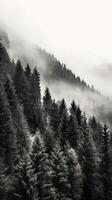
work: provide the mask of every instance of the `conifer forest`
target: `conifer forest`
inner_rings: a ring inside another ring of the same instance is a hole
[[[76,104],[75,99],[72,101],[70,106],[68,106],[64,98],[60,101],[56,101],[51,95],[49,88],[46,87],[43,97],[41,93],[41,77],[37,67],[32,68],[28,63],[25,67],[20,60],[15,61],[10,58],[5,47],[3,45],[0,41],[0,200],[112,200],[112,132],[106,122],[102,123],[93,116],[89,117],[81,110],[80,105]],[[79,81],[79,83],[85,87],[89,87],[89,90],[94,90],[78,79],[73,79]],[[67,71],[62,65],[60,69]]]

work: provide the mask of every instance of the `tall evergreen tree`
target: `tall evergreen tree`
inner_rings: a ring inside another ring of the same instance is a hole
[[[9,191],[8,198],[12,200],[38,200],[38,189],[36,187],[36,175],[33,168],[32,162],[28,154],[24,155],[19,161],[15,171],[15,177],[13,183],[12,182],[13,187],[12,191]]]
[[[11,185],[13,181],[13,177],[11,172],[7,174],[7,168],[6,164],[3,159],[0,158],[0,199],[2,200],[6,199],[8,200],[9,192],[10,191],[14,188],[11,186]]]
[[[69,141],[73,149],[74,147],[74,149],[77,148],[80,136],[80,129],[79,129],[77,120],[75,115],[73,114],[71,114],[69,118],[68,125],[68,135]]]
[[[68,182],[70,182],[71,188],[71,192],[72,198],[73,200],[77,200],[81,199],[82,195],[83,179],[82,170],[80,165],[78,161],[78,159],[76,153],[73,148],[71,148],[69,144],[67,144],[65,152],[66,152],[67,156],[67,161],[69,172],[69,177]]]
[[[0,35],[0,66],[2,66],[7,63],[8,64],[10,64],[10,59],[8,54],[5,48],[2,43],[2,39]]]
[[[10,107],[12,114],[13,119],[17,133],[17,137],[18,149],[20,154],[23,154],[24,150],[27,151],[25,150],[29,151],[30,145],[29,134],[30,136],[29,130],[26,119],[25,118],[23,110],[22,105],[19,104],[18,99],[16,94],[15,89],[11,80],[9,76],[9,79],[8,77],[5,83],[5,89],[7,96]]]
[[[107,126],[105,122],[103,129],[102,136],[102,158],[101,167],[100,169],[102,178],[103,186],[103,195],[102,199],[104,200],[108,200],[112,199],[112,150],[111,143],[110,139],[111,139],[110,135],[110,131],[109,131]]]
[[[59,107],[60,119],[63,114],[63,112],[67,112],[67,110],[66,103],[64,99],[62,99],[62,100]]]
[[[16,146],[17,145],[16,130],[15,128],[13,119],[10,111],[10,107],[7,100],[5,92],[5,90],[2,83],[0,83],[0,158],[2,158],[3,159],[5,164],[8,166],[9,170],[9,173],[16,160],[16,155],[17,151]]]
[[[44,133],[44,138],[46,149],[47,154],[48,152],[48,157],[51,153],[55,142],[56,137],[56,133],[54,132],[50,122],[49,123],[48,122],[45,130]]]
[[[32,76],[32,97],[31,102],[32,100],[33,115],[33,119],[32,119],[34,126],[34,133],[36,130],[36,128],[40,126],[41,122],[41,98],[40,83],[40,75],[36,68],[34,68]]]
[[[82,118],[82,113],[80,108],[79,105],[76,112],[76,116],[78,123],[78,125],[81,126]]]
[[[51,97],[50,92],[48,87],[46,87],[45,92],[43,99],[43,106],[45,113],[50,115],[51,113],[52,100]]]
[[[25,80],[26,78],[25,82],[26,82],[25,86],[26,90],[25,95],[24,110],[25,115],[28,122],[29,127],[31,132],[35,132],[35,128],[33,127],[36,127],[35,122],[35,117],[36,119],[34,112],[37,112],[34,109],[34,104],[35,106],[34,101],[33,89],[32,80],[33,79],[32,76],[31,69],[29,65],[27,63],[27,67],[26,65],[24,73],[25,75]]]
[[[36,94],[37,96],[36,95],[37,99],[36,98],[37,102],[37,103],[40,107],[41,105],[41,95],[40,82],[40,75],[36,68],[36,66],[33,71],[32,78],[32,82],[34,91],[33,91],[35,96]]]
[[[88,124],[89,122],[89,125],[90,131],[92,135],[98,150],[99,152],[100,150],[102,138],[102,126],[99,121],[98,123],[93,115],[93,117],[91,119],[90,117]]]
[[[63,111],[63,115],[61,117],[58,130],[58,136],[61,142],[62,146],[66,143],[69,137],[68,132],[69,134],[68,129],[68,116],[66,112],[67,111]]]
[[[50,124],[54,132],[57,133],[58,128],[59,124],[59,110],[58,106],[55,101],[52,102],[51,113],[51,119]]]
[[[99,183],[97,171],[97,153],[95,144],[93,140],[92,136],[89,131],[88,128],[86,121],[86,117],[84,117],[83,120],[83,125],[84,143],[84,150],[82,167],[84,175],[84,180],[83,185],[84,183],[83,195],[83,199],[90,200],[88,199],[94,200],[98,200],[100,198],[99,189]]]
[[[77,109],[77,107],[74,101],[74,99],[71,104],[70,111],[71,115],[76,115]]]
[[[39,199],[46,200],[46,199],[51,200],[57,200],[57,195],[56,190],[53,184],[53,172],[49,161],[48,156],[46,152],[46,148],[42,137],[38,132],[35,137],[32,148],[32,158],[34,165],[35,171],[37,175],[37,186],[39,193]]]
[[[10,73],[11,68],[11,64],[9,56],[6,49],[3,45],[2,43],[2,39],[0,36],[0,80],[4,80],[5,79],[5,75],[8,73]]]
[[[15,88],[20,102],[21,104],[25,105],[26,93],[26,82],[23,68],[21,63],[19,59],[16,64],[14,75],[13,79],[14,81]]]
[[[71,190],[71,186],[68,180],[69,180],[69,169],[67,165],[67,161],[66,156],[64,152],[62,147],[61,146],[60,142],[57,140],[55,143],[51,156],[51,162],[54,175],[54,184],[57,190],[58,198],[58,199],[65,200],[71,200],[72,198]]]
[[[31,69],[28,63],[25,68],[25,74],[28,80],[29,79],[31,78]]]

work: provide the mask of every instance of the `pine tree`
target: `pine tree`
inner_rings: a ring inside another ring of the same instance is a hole
[[[108,200],[112,199],[112,177],[111,179],[112,175],[112,149],[110,141],[111,137],[110,136],[110,131],[109,131],[107,126],[105,122],[103,129],[102,136],[102,158],[101,167],[100,169],[102,178],[103,186],[103,197],[102,199]]]
[[[10,64],[10,59],[8,54],[5,48],[2,43],[2,39],[0,36],[0,66],[2,66],[7,63],[8,64]]]
[[[88,128],[86,121],[86,117],[84,117],[83,120],[83,125],[84,143],[84,148],[83,159],[82,168],[84,175],[84,180],[83,185],[84,183],[83,195],[83,199],[90,200],[88,199],[94,200],[98,200],[100,196],[99,187],[99,182],[97,170],[97,153],[95,144],[93,140],[92,136],[89,131]]]
[[[29,135],[30,135],[26,119],[25,118],[22,105],[19,104],[18,99],[16,94],[15,89],[11,80],[10,77],[8,78],[7,79],[5,83],[5,89],[7,96],[10,107],[12,114],[13,120],[15,124],[15,127],[17,132],[17,136],[18,150],[20,154],[23,154],[25,149],[26,152],[26,150],[29,151],[30,145]]]
[[[25,115],[28,121],[29,126],[31,131],[31,133],[35,133],[36,129],[39,128],[40,128],[41,122],[41,99],[40,82],[40,75],[35,66],[33,73],[31,73],[31,69],[29,65],[27,63],[27,65],[24,72],[26,79],[26,97],[24,106],[25,110]],[[30,112],[30,116],[29,114]]]
[[[55,142],[56,136],[55,132],[54,132],[50,123],[51,122],[49,122],[46,127],[45,131],[44,132],[44,138],[46,149],[47,154],[48,152],[48,157],[51,153]]]
[[[31,69],[28,63],[25,68],[25,74],[28,80],[29,79],[31,78]]]
[[[32,83],[33,81],[32,85],[33,83],[34,94],[36,95],[37,95],[37,102],[40,107],[41,105],[41,96],[40,83],[40,75],[36,68],[36,66],[33,71],[32,78],[33,78]],[[36,94],[35,94],[35,93],[36,93]]]
[[[69,141],[72,147],[72,148],[76,149],[78,145],[80,134],[80,130],[79,129],[77,120],[75,115],[73,114],[71,114],[69,118],[68,125],[68,135]]]
[[[16,131],[14,122],[10,111],[10,107],[7,100],[5,92],[5,90],[2,83],[0,83],[0,159],[1,157],[4,161],[4,162],[8,167],[8,169],[9,173],[12,169],[12,167],[16,161],[16,160],[17,154],[16,156],[17,150],[17,144]]]
[[[6,49],[3,45],[2,43],[2,39],[0,36],[0,80],[4,80],[5,79],[5,75],[8,73],[10,73],[11,68],[11,64],[9,56]]]
[[[55,101],[52,102],[51,113],[51,119],[50,124],[54,132],[57,133],[58,128],[59,124],[59,110],[58,106]]]
[[[24,155],[19,161],[17,167],[16,165],[15,175],[13,183],[13,190],[9,192],[8,197],[12,200],[38,200],[38,189],[36,187],[36,175],[33,168],[32,162],[29,155],[25,154]]]
[[[46,87],[45,92],[43,99],[43,104],[44,112],[49,115],[51,114],[51,111],[52,101],[50,93],[49,88]]]
[[[82,113],[80,108],[79,105],[76,112],[76,116],[78,123],[78,125],[81,126],[82,118]]]
[[[10,174],[7,175],[7,168],[6,164],[5,164],[3,159],[0,158],[0,198],[1,200],[8,199],[8,194],[9,190],[13,189],[10,187],[8,186],[10,186],[9,182],[9,178]],[[13,177],[12,178],[13,180]]]
[[[93,117],[89,119],[89,123],[90,131],[92,135],[98,150],[99,152],[100,150],[102,136],[102,124],[101,126],[100,122],[97,122],[94,116]]]
[[[40,127],[41,123],[41,98],[40,83],[40,75],[36,68],[34,68],[32,76],[32,97],[31,102],[32,100],[33,115],[33,119],[32,119],[34,126],[34,132],[36,131],[37,127]]]
[[[74,99],[71,104],[70,111],[71,115],[76,115],[77,109],[77,107],[74,101]]]
[[[30,130],[31,133],[36,131],[34,129],[35,126],[34,118],[35,119],[34,115],[35,117],[34,112],[35,112],[34,109],[34,104],[33,91],[32,78],[33,80],[32,76],[31,69],[29,65],[27,63],[27,67],[26,65],[24,73],[25,75],[25,82],[26,82],[25,86],[26,90],[25,95],[24,110],[25,115],[28,122],[28,123]]]
[[[69,134],[68,129],[68,116],[65,110],[65,113],[63,110],[63,115],[61,117],[58,130],[58,136],[61,142],[62,146],[65,144],[69,137],[68,132]]]
[[[76,153],[73,148],[72,149],[68,143],[67,145],[65,151],[67,155],[67,161],[69,172],[69,177],[68,182],[70,182],[71,186],[71,190],[72,198],[73,200],[77,200],[81,199],[82,195],[83,178],[82,170],[80,165],[78,161],[78,159]]]
[[[26,81],[23,68],[21,63],[19,59],[16,64],[16,66],[13,79],[14,81],[15,88],[20,102],[21,104],[25,105],[26,95]]]
[[[57,197],[56,190],[53,184],[53,173],[51,165],[49,161],[44,142],[42,137],[38,132],[35,137],[32,148],[32,158],[34,165],[35,171],[37,175],[37,186],[39,193],[39,199],[46,200],[46,199],[51,200],[57,200]]]
[[[24,112],[28,122],[30,129],[31,133],[35,133],[36,129],[40,126],[41,120],[41,102],[40,85],[40,76],[35,67],[32,75],[29,65],[28,64],[25,70],[26,71],[24,71],[20,61],[17,61],[17,62],[14,75],[14,82],[16,91],[21,104],[25,105],[24,106]],[[30,112],[30,116],[29,114]]]
[[[72,198],[71,190],[71,186],[69,182],[68,183],[69,177],[69,167],[67,165],[67,161],[66,156],[64,152],[62,147],[61,146],[60,142],[57,140],[55,143],[55,144],[51,153],[51,157],[50,160],[51,162],[54,175],[54,184],[57,190],[58,199],[65,200],[71,200]]]
[[[63,114],[63,112],[67,112],[67,110],[66,103],[64,99],[62,99],[62,100],[59,107],[60,119]]]
[[[97,122],[94,116],[93,117],[89,119],[89,124],[93,129],[95,131],[97,124]]]

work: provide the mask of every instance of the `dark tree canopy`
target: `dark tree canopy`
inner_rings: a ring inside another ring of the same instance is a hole
[[[112,200],[112,133],[107,124],[104,124],[100,122],[93,116],[88,119],[81,109],[81,107],[75,103],[75,98],[72,102],[69,109],[64,98],[60,101],[56,102],[55,99],[53,100],[48,87],[46,87],[42,102],[41,93],[40,74],[35,66],[33,69],[28,63],[25,67],[19,59],[15,65],[15,61],[11,61],[5,48],[0,41],[0,124],[0,199],[3,200]],[[70,70],[67,70],[66,66],[58,61],[52,55],[48,57],[44,51],[41,51],[48,61],[50,70],[46,76],[47,79],[50,71],[53,78],[58,79],[66,80],[80,86],[83,90],[88,87],[84,81],[81,81],[80,77],[76,77]],[[51,69],[51,62],[53,67]]]

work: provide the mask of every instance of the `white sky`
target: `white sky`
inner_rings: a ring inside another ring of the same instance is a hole
[[[112,96],[111,92],[112,90],[112,64],[111,66],[112,60],[112,0],[0,0],[0,19],[7,25],[12,29],[19,35],[28,40],[36,43],[50,52],[55,54],[62,62],[66,63],[68,67],[85,79],[88,83],[93,84],[105,94]]]

